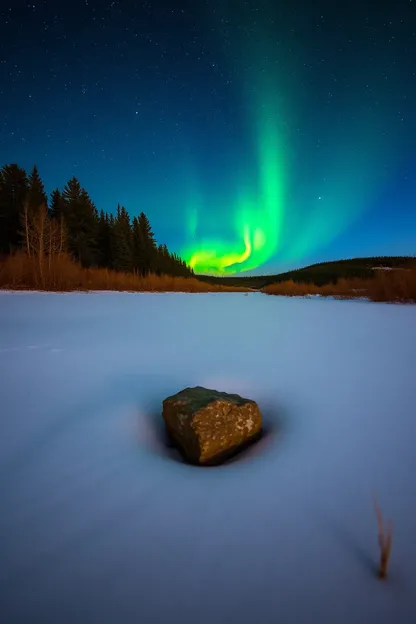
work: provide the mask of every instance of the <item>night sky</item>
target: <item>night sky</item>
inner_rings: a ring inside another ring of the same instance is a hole
[[[119,201],[133,216],[143,210],[149,218],[158,241],[192,262],[196,271],[271,273],[324,260],[374,255],[416,254],[416,0],[351,1],[203,0],[106,1],[90,0],[19,2],[2,0],[0,30],[0,165],[15,162],[29,171],[36,162],[48,193],[76,175],[99,209],[115,212]]]

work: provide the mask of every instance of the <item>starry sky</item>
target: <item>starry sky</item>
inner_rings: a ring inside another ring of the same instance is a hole
[[[132,214],[147,213],[158,241],[191,262],[197,272],[223,274],[245,272],[260,274],[277,272],[320,261],[358,256],[416,254],[416,0],[339,0],[149,0],[143,3],[130,0],[43,0],[0,2],[0,164],[15,162],[29,171],[36,162],[48,193],[76,175],[99,209],[114,213],[119,202]]]

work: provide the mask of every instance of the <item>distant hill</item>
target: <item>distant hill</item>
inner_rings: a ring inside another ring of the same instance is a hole
[[[270,284],[291,280],[298,282],[310,283],[320,286],[331,283],[335,283],[339,278],[371,278],[374,274],[374,269],[404,269],[416,266],[416,257],[407,256],[399,257],[384,257],[356,258],[314,264],[303,268],[273,275],[243,277],[239,276],[217,277],[202,275],[196,276],[199,280],[214,284],[221,284],[229,286],[242,286],[255,289],[260,289]]]

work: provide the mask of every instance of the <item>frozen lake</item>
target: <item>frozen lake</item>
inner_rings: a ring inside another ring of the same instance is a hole
[[[83,623],[157,624],[176,621],[186,624],[290,624],[315,623],[412,624],[416,619],[416,306],[271,297],[260,294],[133,294],[121,293],[71,294],[5,293],[0,293],[0,621],[50,624]],[[160,433],[162,399],[194,384],[238,393],[258,401],[268,427],[268,435],[238,460],[217,468],[188,467],[164,446]],[[378,560],[377,524],[372,501],[374,494],[394,527],[390,577],[384,584],[373,573]]]

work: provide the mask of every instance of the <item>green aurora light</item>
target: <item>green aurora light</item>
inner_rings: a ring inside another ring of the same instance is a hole
[[[260,190],[256,193],[245,192],[235,203],[234,212],[233,229],[236,235],[236,241],[234,245],[222,240],[210,239],[201,241],[185,250],[184,257],[196,273],[207,273],[215,275],[225,275],[255,269],[270,259],[276,252],[280,236],[284,205],[283,196],[283,182],[282,159],[279,155],[277,134],[270,121],[264,120],[259,136],[259,184]],[[195,238],[198,221],[198,209],[194,204],[188,211],[187,231],[190,236]]]
[[[294,106],[295,98],[289,98],[295,91],[300,92],[290,81],[295,73],[288,63],[279,77],[271,60],[279,56],[272,35],[264,25],[262,41],[254,40],[246,33],[246,41],[238,41],[238,49],[243,51],[245,60],[250,59],[251,72],[246,72],[246,81],[242,86],[247,121],[252,141],[255,160],[254,182],[237,189],[219,227],[224,231],[224,222],[230,214],[229,237],[198,237],[198,230],[203,231],[203,223],[210,211],[204,212],[202,196],[193,180],[188,198],[187,233],[192,242],[184,246],[181,255],[197,274],[228,275],[257,269],[278,254],[282,262],[300,262],[312,253],[328,244],[357,220],[362,213],[370,207],[383,187],[386,170],[393,157],[393,142],[387,135],[385,122],[387,109],[381,106],[378,115],[369,115],[362,97],[362,111],[350,94],[343,103],[343,115],[331,122],[331,126],[317,129],[322,140],[319,152],[319,162],[311,164],[317,168],[315,177],[305,175],[295,194],[287,192],[289,188],[293,189],[297,176],[294,168],[292,155],[300,146],[294,127],[300,123],[292,121],[301,108]],[[245,175],[240,178],[246,180],[250,177]]]
[[[184,249],[182,255],[196,273],[218,275],[228,275],[256,269],[272,258],[278,248],[282,230],[284,210],[284,197],[285,181],[283,144],[277,114],[280,102],[277,90],[278,85],[268,78],[270,71],[266,71],[266,64],[262,56],[268,57],[266,46],[271,53],[265,29],[262,41],[262,50],[258,50],[258,42],[240,41],[236,43],[238,49],[245,50],[248,57],[257,58],[264,71],[252,73],[245,90],[248,116],[253,118],[250,124],[257,164],[255,189],[239,190],[234,194],[236,198],[230,207],[233,215],[231,227],[235,237],[233,242],[216,239],[202,239]],[[187,231],[191,238],[195,240],[201,205],[201,197],[193,187],[192,194],[193,199],[187,212]]]

